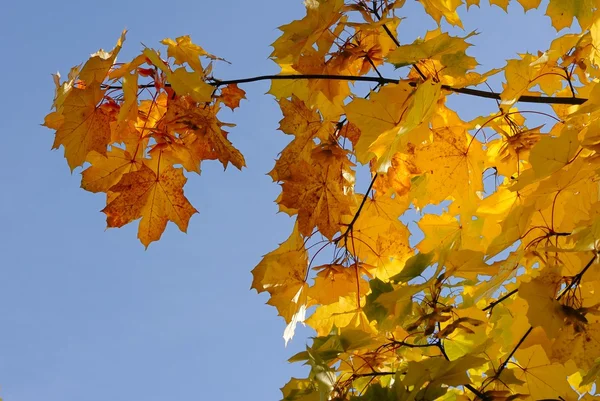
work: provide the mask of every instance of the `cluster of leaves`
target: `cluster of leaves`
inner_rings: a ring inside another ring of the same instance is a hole
[[[508,60],[505,67],[482,73],[474,71],[477,61],[467,53],[469,37],[454,37],[437,29],[411,44],[401,44],[396,33],[405,0],[306,0],[306,17],[283,26],[271,57],[281,68],[281,74],[272,78],[271,93],[284,113],[279,129],[293,138],[281,153],[269,175],[282,186],[279,209],[297,219],[291,236],[254,268],[252,288],[270,295],[269,302],[288,323],[283,336],[288,342],[298,322],[305,322],[318,333],[308,348],[290,359],[310,365],[309,377],[292,380],[282,388],[284,400],[524,400],[593,398],[600,365],[600,196],[598,182],[600,126],[600,13],[595,0],[550,0],[546,11],[557,31],[577,21],[582,32],[559,36],[542,52]],[[263,78],[222,81],[212,77],[212,63],[218,59],[184,37],[165,41],[167,61],[151,48],[124,65],[114,63],[124,37],[111,52],[97,52],[82,68],[73,68],[65,83],[56,78],[55,111],[46,117],[45,125],[56,130],[55,147],[63,146],[70,168],[90,164],[82,173],[82,188],[107,194],[106,216],[109,227],[119,227],[140,217],[139,238],[146,245],[159,238],[169,219],[185,230],[194,209],[183,196],[184,170],[199,173],[201,160],[218,160],[224,165],[244,166],[244,158],[233,146],[216,115],[222,104],[234,109],[245,94],[235,84]],[[446,99],[456,93],[498,99],[490,114],[466,121],[447,106]],[[462,27],[457,11],[462,0],[418,0],[436,21]],[[500,95],[470,88],[501,72],[505,82]],[[401,219],[407,212],[442,204],[436,213],[422,214],[412,233]],[[355,192],[355,171],[361,165],[371,170],[371,180],[365,193]],[[380,71],[385,64],[409,68],[405,80],[386,79]],[[366,96],[353,93],[353,82],[370,81],[376,85]],[[314,266],[328,247],[335,256],[325,264]],[[525,10],[539,6],[541,0],[518,0]],[[530,115],[547,119],[546,125],[530,127]],[[516,108],[528,102],[542,104],[544,110]],[[412,247],[408,239],[422,231],[422,240]],[[509,0],[489,0],[506,10]],[[466,6],[478,5],[479,0],[466,0]]]
[[[56,92],[53,107],[55,111],[46,116],[44,125],[56,130],[53,148],[64,147],[66,160],[72,170],[87,162],[89,166],[82,172],[82,188],[92,192],[104,192],[107,196],[107,206],[102,210],[107,216],[108,227],[120,227],[140,218],[138,237],[145,246],[159,239],[169,220],[175,223],[182,231],[186,231],[190,217],[197,211],[183,195],[183,187],[187,180],[182,170],[199,173],[202,160],[219,160],[225,168],[230,163],[240,169],[245,165],[244,157],[230,142],[223,127],[232,126],[219,120],[217,115],[222,105],[235,109],[246,94],[234,84],[223,86],[217,96],[215,87],[205,81],[213,66],[203,67],[200,57],[212,60],[218,59],[190,41],[188,36],[161,41],[167,46],[167,53],[180,67],[173,70],[161,59],[159,53],[148,48],[128,63],[114,64],[125,37],[124,31],[111,53],[101,50],[93,55],[82,67],[78,66],[72,68],[66,81],[60,83],[60,74],[55,75]],[[150,80],[147,84],[140,83],[140,79]]]

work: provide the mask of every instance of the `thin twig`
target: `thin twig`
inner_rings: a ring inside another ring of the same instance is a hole
[[[495,377],[498,378],[502,372],[506,367],[508,363],[518,349],[529,335],[533,329],[532,325],[527,331],[521,338],[509,355],[505,360],[499,367],[498,371],[496,372]]]
[[[558,301],[574,286],[578,284],[585,273],[591,266],[598,255],[595,252],[594,255],[590,261],[584,267],[573,279],[569,285],[562,291],[556,299]],[[506,367],[508,363],[518,349],[533,330],[533,326],[531,326],[515,346],[504,362],[500,365],[498,370],[494,376],[498,378],[502,372]]]
[[[482,309],[482,311],[485,311],[493,309],[493,307],[502,302],[511,296],[518,292],[518,288],[511,291],[495,301],[490,303],[489,305]]]
[[[364,195],[360,205],[352,220],[348,225],[346,230],[343,234],[336,238],[332,240],[333,244],[339,242],[341,239],[346,238],[352,229],[360,214],[365,204],[368,197],[368,194],[373,186],[379,173],[375,173],[371,181],[367,190]]]
[[[400,43],[387,26],[388,25],[384,24],[382,26],[386,33],[391,39],[395,44],[398,48],[400,45]],[[416,64],[411,65],[413,66],[415,70],[423,80],[426,80],[427,78],[425,75],[419,68]],[[371,10],[378,20],[381,20],[381,17],[375,8],[372,9],[374,10]]]
[[[579,284],[584,273],[589,269],[596,259],[597,257],[597,253],[595,252],[593,257],[591,259],[581,271],[575,276],[573,278],[569,285],[561,292],[557,298],[557,300],[560,300],[570,289]]]

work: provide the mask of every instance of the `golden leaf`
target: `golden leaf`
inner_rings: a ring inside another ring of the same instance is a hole
[[[181,170],[169,166],[161,170],[151,168],[144,163],[138,170],[124,174],[118,183],[112,186],[109,190],[117,194],[108,205],[102,210],[107,216],[107,227],[120,227],[134,220],[141,218],[138,231],[138,238],[147,247],[151,242],[159,240],[169,221],[175,222],[181,231],[186,232],[189,220],[196,211],[185,197],[182,188],[187,180]]]

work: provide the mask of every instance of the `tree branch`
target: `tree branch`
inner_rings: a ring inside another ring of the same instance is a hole
[[[485,311],[493,309],[494,306],[502,302],[511,296],[518,292],[518,288],[511,291],[495,301],[491,302],[489,305],[482,309],[482,311]]]
[[[217,88],[224,85],[247,83],[269,80],[286,80],[309,79],[338,80],[348,81],[371,82],[376,83],[381,85],[391,83],[398,83],[402,81],[394,78],[342,75],[314,74],[283,74],[281,75],[266,75],[244,78],[225,80],[213,79],[207,82]],[[539,96],[523,95],[516,100],[519,102],[526,103],[549,104],[581,105],[589,99],[584,98],[570,97],[557,97]],[[466,88],[455,88],[448,85],[442,85],[442,89],[456,93],[489,99],[500,100],[500,94],[481,90]],[[102,85],[102,89],[122,89],[122,85]],[[139,89],[155,87],[153,83],[138,86]],[[417,82],[410,82],[410,86],[418,86]]]
[[[594,255],[591,259],[581,271],[575,276],[573,278],[569,285],[561,292],[557,298],[557,300],[560,300],[570,289],[579,284],[584,273],[589,269],[596,259],[598,254],[594,251]]]
[[[368,195],[372,188],[379,174],[375,173],[365,193],[357,211],[354,215],[352,220],[348,225],[344,233],[338,237],[332,240],[333,243],[338,243],[341,239],[345,239],[351,231],[361,212],[366,202]]]
[[[582,277],[585,273],[591,266],[597,257],[597,253],[595,252],[592,258],[584,267],[573,279],[569,285],[560,293],[556,299],[558,301],[572,288],[579,283]],[[518,349],[529,335],[533,329],[533,326],[532,325],[522,337],[505,360],[499,367],[498,371],[496,372],[495,377],[498,378],[503,370],[505,369],[507,364],[513,356]]]
[[[522,344],[529,335],[533,329],[532,325],[530,327],[515,346],[512,350],[511,352],[505,360],[499,367],[498,371],[496,372],[495,377],[498,378],[502,372],[506,367],[507,364],[514,354]]]

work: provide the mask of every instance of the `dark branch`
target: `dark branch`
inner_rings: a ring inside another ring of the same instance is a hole
[[[366,377],[385,376],[390,375],[394,375],[398,372],[383,372],[373,371],[375,372],[365,373],[355,373],[351,376],[353,376],[353,378]]]
[[[498,378],[502,372],[506,367],[508,363],[518,349],[529,335],[533,329],[532,325],[527,331],[521,338],[519,341],[512,350],[508,357],[505,360],[499,367],[498,371],[496,372],[495,377]]]
[[[391,39],[395,44],[398,48],[400,45],[400,43],[387,26],[388,25],[384,24],[382,26],[386,33]],[[420,76],[423,80],[427,79],[425,75],[419,68],[416,64],[411,65],[413,66],[415,70]],[[378,20],[382,20],[380,19],[382,18],[374,6],[372,10],[371,10]]]
[[[578,285],[581,280],[582,277],[585,273],[591,266],[593,264],[597,257],[597,253],[595,251],[594,255],[582,270],[575,276],[573,278],[569,285],[563,290],[557,298],[557,300],[559,300],[569,291],[575,286]]]
[[[482,309],[482,311],[485,311],[493,309],[494,306],[502,302],[511,296],[518,292],[518,289],[514,289],[500,298],[495,301],[491,302],[489,305]]]
[[[463,386],[476,395],[477,399],[483,400],[487,400],[488,398],[480,391],[470,384],[464,384]],[[437,345],[444,358],[448,361],[450,361],[450,360],[446,352],[442,342],[440,339],[435,345]],[[438,321],[438,331],[440,327],[440,324]]]
[[[405,346],[403,347],[414,348],[420,348],[437,347],[439,346],[437,342],[435,343],[431,343],[419,344],[409,343],[402,341],[393,340],[388,344],[385,345],[387,346],[400,347]]]
[[[558,301],[572,288],[577,285],[578,285],[586,271],[591,267],[597,257],[597,253],[594,251],[594,255],[591,259],[577,275],[573,279],[569,285],[560,293],[556,299]],[[513,356],[518,349],[529,335],[533,329],[531,325],[530,327],[515,346],[511,352],[505,360],[499,367],[498,371],[496,372],[495,377],[498,378],[503,370],[505,369],[507,364]]]
[[[283,75],[265,75],[246,78],[223,80],[213,79],[207,83],[217,87],[229,84],[249,83],[267,80],[285,80],[308,79],[338,80],[349,81],[372,82],[381,85],[391,83],[398,83],[402,80],[397,79],[363,76],[337,75],[317,74],[305,74],[291,75],[285,74]],[[518,98],[517,101],[527,103],[550,104],[580,105],[587,101],[587,98],[565,97],[554,97],[525,95]],[[500,95],[492,92],[467,88],[456,88],[446,85],[442,85],[442,89],[456,93],[497,100],[500,100]],[[102,89],[122,89],[121,85],[102,85]],[[139,85],[139,89],[155,87],[153,83],[149,84]],[[410,85],[417,86],[417,82],[410,82]]]
[[[342,239],[346,239],[348,235],[351,231],[361,212],[366,202],[368,195],[372,188],[379,174],[375,173],[364,195],[360,205],[352,220],[348,225],[346,231],[341,235],[333,240],[332,242],[337,243]]]

